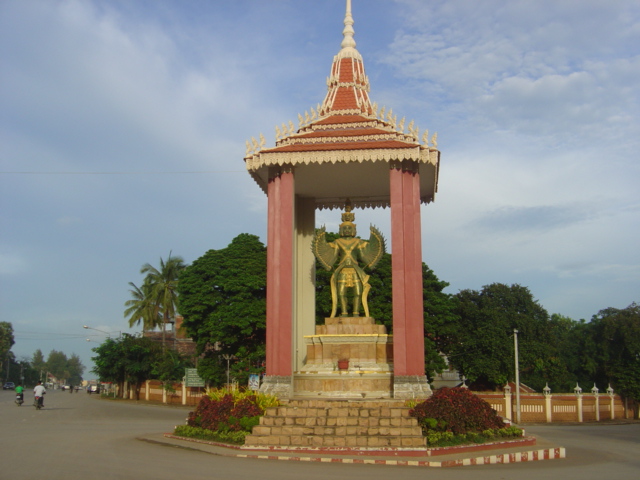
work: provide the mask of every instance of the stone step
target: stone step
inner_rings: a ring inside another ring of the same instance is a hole
[[[329,417],[339,418],[343,417],[358,418],[367,418],[371,417],[382,418],[413,418],[409,416],[409,408],[371,407],[327,407],[323,408],[315,407],[308,407],[282,406],[280,407],[270,407],[266,409],[265,417],[297,417],[306,418]]]
[[[332,416],[328,415],[324,416],[314,415],[267,415],[261,417],[261,424],[269,426],[296,425],[319,426],[353,426],[357,425],[364,426],[412,426],[417,425],[417,419],[407,415],[397,416],[360,416],[356,415],[348,416]]]
[[[341,399],[290,399],[282,401],[282,406],[304,408],[329,408],[340,407],[363,408],[407,408],[404,400],[385,399],[383,400],[363,400]]]
[[[395,427],[391,426],[309,426],[295,425],[289,426],[285,425],[281,426],[272,426],[260,425],[253,428],[252,434],[256,436],[284,435],[323,436],[410,436],[422,436],[422,429],[418,426]]]
[[[284,401],[282,406],[267,408],[258,425],[253,428],[252,434],[246,437],[245,446],[250,448],[285,447],[317,448],[323,447],[372,448],[426,448],[426,442],[416,418],[409,416],[409,409],[402,401],[392,400],[301,400]]]
[[[422,448],[426,447],[426,438],[415,436],[365,436],[361,435],[341,436],[297,435],[247,435],[245,442],[245,447],[269,447],[273,446],[282,447],[309,447],[313,448],[328,447],[348,447],[385,448],[389,447],[404,448]]]

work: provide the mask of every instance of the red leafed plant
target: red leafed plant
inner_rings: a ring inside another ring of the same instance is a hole
[[[188,425],[199,427],[211,430],[218,430],[222,425],[226,424],[231,413],[234,407],[234,400],[232,394],[228,394],[219,399],[213,400],[207,396],[203,397],[197,406],[196,410],[189,413]]]
[[[412,408],[409,413],[417,419],[424,430],[447,431],[457,434],[465,434],[469,432],[482,432],[486,430],[503,428],[505,424],[488,403],[465,388],[445,388],[438,390],[428,399]]]
[[[263,410],[257,403],[257,396],[251,395],[236,399],[232,393],[225,394],[210,396],[204,396],[199,403],[195,411],[189,413],[187,425],[194,427],[198,427],[214,431],[237,431],[246,430],[250,431],[252,426],[258,423],[258,417],[263,415]]]

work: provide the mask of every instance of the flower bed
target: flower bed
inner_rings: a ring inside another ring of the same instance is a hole
[[[506,427],[503,420],[496,413],[488,403],[475,395],[466,388],[443,388],[436,391],[433,396],[423,402],[416,404],[410,411],[410,415],[418,419],[429,446],[454,446],[466,444],[478,444],[505,439],[521,437],[523,433],[521,429],[514,427]]]
[[[187,421],[187,425],[177,426],[174,431],[175,435],[205,440],[236,444],[243,444],[246,436],[252,431],[253,426],[258,425],[260,417],[264,414],[267,407],[279,405],[277,397],[269,395],[247,391],[220,389],[214,389],[208,391],[198,404],[195,411],[190,412]]]

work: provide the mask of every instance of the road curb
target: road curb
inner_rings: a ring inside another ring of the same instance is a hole
[[[490,455],[473,456],[470,451],[467,455],[461,453],[457,455],[447,455],[437,460],[402,459],[394,458],[364,458],[357,456],[341,455],[337,456],[328,454],[318,455],[275,454],[274,452],[264,453],[245,453],[241,451],[240,447],[178,436],[168,434],[140,437],[139,440],[200,451],[215,455],[238,458],[319,463],[330,463],[396,466],[431,467],[437,468],[518,463],[566,458],[566,451],[564,447],[555,446],[528,450],[503,452],[496,452]]]

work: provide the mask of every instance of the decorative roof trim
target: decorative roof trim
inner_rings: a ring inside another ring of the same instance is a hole
[[[412,160],[419,163],[438,165],[438,150],[417,145],[411,148],[370,149],[292,152],[268,152],[258,153],[245,158],[246,167],[248,171],[256,171],[263,167],[289,165],[293,166],[315,164],[335,164],[341,162],[347,163],[356,162],[361,163],[367,161],[375,162],[382,161],[387,162],[407,160]]]

